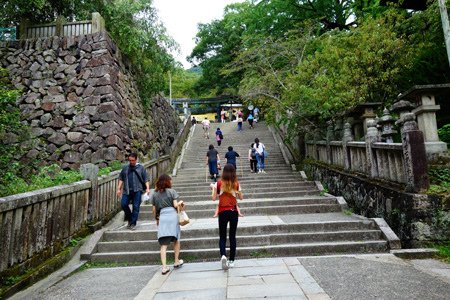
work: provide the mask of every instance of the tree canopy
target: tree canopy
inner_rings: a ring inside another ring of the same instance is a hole
[[[248,1],[227,6],[223,19],[200,25],[196,38],[196,46],[189,58],[203,68],[203,75],[197,87],[213,90],[218,94],[225,93],[226,86],[243,98],[267,108],[266,112],[283,116],[282,121],[298,125],[306,121],[315,123],[340,117],[349,109],[362,102],[381,102],[387,106],[395,100],[398,94],[416,84],[439,83],[448,81],[449,72],[438,8],[435,2],[424,11],[414,11],[393,7],[380,6],[378,0],[270,0]]]

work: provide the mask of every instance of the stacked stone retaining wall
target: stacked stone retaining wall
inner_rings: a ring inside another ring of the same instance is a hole
[[[77,169],[82,163],[96,163],[103,166],[114,160],[123,160],[125,155],[131,151],[138,151],[143,160],[154,158],[160,155],[169,154],[170,148],[181,125],[176,113],[163,97],[154,97],[148,110],[143,107],[133,76],[125,64],[119,50],[105,31],[93,34],[68,37],[54,37],[33,39],[10,42],[0,42],[0,66],[8,69],[14,87],[23,91],[17,103],[21,111],[23,121],[30,126],[33,141],[28,143],[29,148],[25,158],[29,160],[37,159],[48,164],[56,162],[61,164],[63,168]],[[9,133],[4,143],[17,143],[17,136]]]
[[[440,197],[423,194],[417,194],[404,192],[404,186],[386,182],[376,181],[359,174],[352,174],[336,168],[309,161],[305,163],[305,168],[310,178],[320,181],[332,195],[343,196],[354,213],[369,217],[379,217],[384,218],[401,240],[403,247],[414,247],[427,245],[431,242],[450,240],[450,207]]]

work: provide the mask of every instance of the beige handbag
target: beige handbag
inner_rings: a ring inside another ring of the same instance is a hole
[[[190,222],[190,220],[185,210],[184,209],[184,204],[182,208],[180,205],[177,207],[179,223],[182,227]]]

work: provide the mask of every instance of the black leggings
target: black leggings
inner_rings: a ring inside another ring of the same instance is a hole
[[[220,238],[219,242],[220,254],[222,256],[226,256],[226,249],[227,227],[229,221],[230,223],[229,237],[230,243],[230,253],[229,260],[234,261],[236,252],[236,232],[238,221],[238,214],[236,210],[227,210],[220,213],[218,217],[219,229]]]
[[[250,167],[252,171],[256,172],[258,171],[257,166],[257,160],[255,159],[251,159],[250,162]]]

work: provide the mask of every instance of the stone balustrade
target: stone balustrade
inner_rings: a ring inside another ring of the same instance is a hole
[[[400,119],[395,123],[401,127],[401,133],[402,143],[393,143],[393,135],[397,133],[394,129],[395,119],[389,115],[389,111],[385,109],[383,117],[377,120],[373,119],[366,120],[366,130],[365,141],[357,142],[353,141],[350,123],[345,124],[342,141],[332,141],[332,126],[329,127],[326,140],[317,141],[306,141],[306,157],[325,163],[342,168],[348,171],[360,174],[372,178],[402,184],[407,192],[419,192],[427,189],[429,185],[427,173],[427,156],[425,150],[424,135],[419,129],[415,119],[415,115],[408,110],[413,106],[408,102],[403,100],[393,106],[392,110],[400,113]]]

